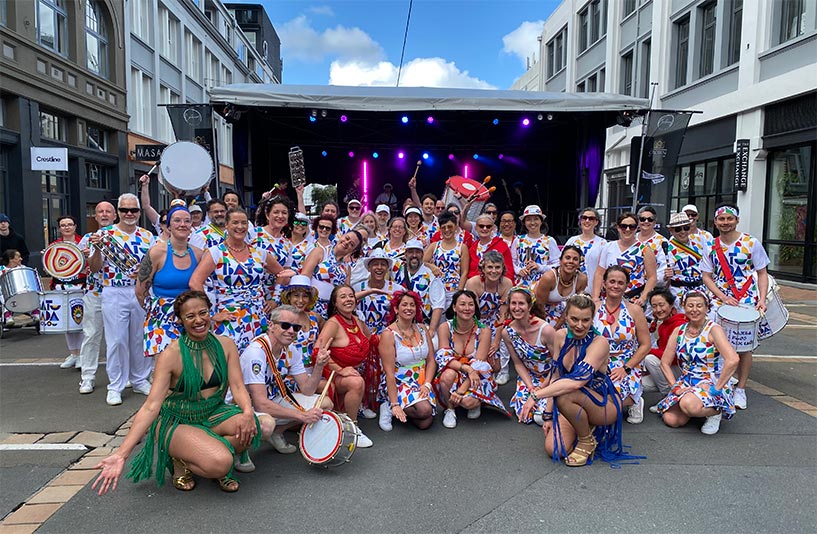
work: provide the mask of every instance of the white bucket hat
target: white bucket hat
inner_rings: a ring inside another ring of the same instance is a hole
[[[388,271],[392,270],[394,263],[393,258],[385,253],[382,248],[376,248],[366,257],[362,261],[364,268],[369,269],[369,265],[371,261],[376,260],[385,260],[388,264]]]
[[[540,217],[543,222],[546,218],[546,216],[538,205],[528,205],[524,210],[521,216],[520,215],[520,220],[524,222],[525,217],[530,216],[536,216]]]

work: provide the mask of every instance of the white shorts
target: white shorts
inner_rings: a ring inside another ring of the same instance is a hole
[[[311,409],[315,404],[320,396],[319,394],[314,394],[309,396],[296,392],[292,394],[293,396],[300,406],[306,410]],[[271,400],[282,406],[289,408],[295,408],[284,396],[278,396]],[[295,420],[283,419],[275,417],[276,426],[285,426],[291,424]]]

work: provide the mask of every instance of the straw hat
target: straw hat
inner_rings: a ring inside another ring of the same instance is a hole
[[[673,213],[667,225],[668,228],[680,227],[681,226],[690,225],[692,221],[691,221],[686,213],[682,212],[678,213]]]

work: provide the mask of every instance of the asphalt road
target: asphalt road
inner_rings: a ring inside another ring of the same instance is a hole
[[[287,530],[321,532],[552,532],[642,532],[814,532],[817,528],[817,417],[801,411],[817,405],[817,360],[815,356],[817,301],[788,301],[797,315],[786,329],[759,348],[757,353],[779,358],[757,357],[751,379],[772,390],[748,390],[749,409],[724,422],[717,436],[702,436],[699,420],[682,429],[669,429],[648,412],[642,425],[624,425],[624,442],[644,460],[615,469],[603,462],[575,469],[552,463],[543,453],[540,428],[520,425],[488,410],[478,421],[467,421],[462,413],[456,430],[442,428],[440,413],[432,428],[424,432],[396,424],[393,433],[380,432],[375,421],[362,421],[362,428],[375,442],[374,448],[356,451],[351,463],[331,471],[311,467],[298,455],[279,455],[267,443],[253,454],[257,472],[241,475],[242,487],[238,494],[223,494],[214,483],[202,479],[193,493],[177,492],[168,482],[160,489],[152,480],[136,484],[123,480],[115,493],[100,498],[84,487],[47,519],[37,532],[124,532],[135,533]],[[61,336],[38,336],[30,329],[11,331],[0,343],[0,441],[36,434],[90,430],[112,435],[138,408],[145,397],[126,393],[122,407],[106,406],[104,368],[98,370],[97,389],[91,396],[77,394],[79,372],[59,369],[54,363],[66,353]],[[12,451],[0,449],[0,516],[17,517],[9,514],[80,457],[83,451]],[[512,395],[512,383],[500,388],[505,401]],[[8,523],[0,526],[0,533],[13,531]],[[36,525],[18,527],[20,532],[33,531]],[[647,394],[648,405],[657,400],[657,394]]]

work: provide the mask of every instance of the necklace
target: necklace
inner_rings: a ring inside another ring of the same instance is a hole
[[[248,245],[245,243],[243,247],[239,248],[235,248],[231,247],[225,240],[225,245],[231,252],[238,253],[242,252],[247,249],[248,249]]]
[[[604,320],[605,323],[609,325],[613,324],[616,321],[615,314],[618,310],[620,306],[616,307],[612,312],[608,307],[606,301],[604,304],[605,311],[607,312],[607,316]]]
[[[185,257],[189,254],[190,250],[191,249],[187,248],[186,247],[184,251],[180,253],[175,250],[170,242],[168,242],[168,246],[169,246],[173,255],[173,256],[181,258]]]
[[[572,278],[566,282],[562,280],[561,274],[561,270],[557,267],[556,271],[559,282],[563,287],[570,287],[574,279],[575,279],[576,274],[575,272]]]

